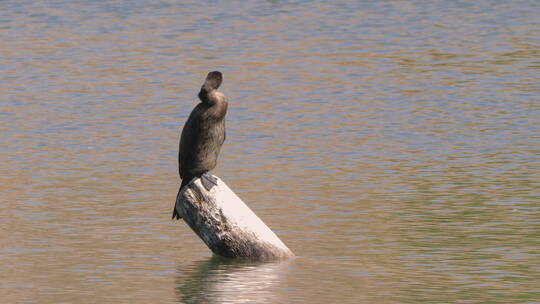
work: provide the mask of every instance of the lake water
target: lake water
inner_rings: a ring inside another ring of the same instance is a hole
[[[540,17],[539,1],[215,1],[56,1],[1,1],[0,10],[0,298],[7,303],[540,303]],[[193,106],[206,73],[218,69],[225,75],[221,91],[228,96],[227,138],[214,174],[219,175],[298,256],[294,261],[261,264],[216,259],[184,222],[169,220],[178,186],[177,157],[179,133]]]

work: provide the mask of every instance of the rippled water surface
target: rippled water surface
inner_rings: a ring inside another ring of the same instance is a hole
[[[57,1],[1,1],[0,11],[0,298],[6,303],[536,303],[540,301],[540,8],[539,1],[212,1]],[[179,181],[176,156],[180,129],[197,101],[196,94],[207,72],[216,68],[224,73],[222,92],[231,99],[227,119],[228,136],[215,172],[262,218],[299,257],[291,262],[263,264],[227,261],[214,257],[184,222],[169,220]]]

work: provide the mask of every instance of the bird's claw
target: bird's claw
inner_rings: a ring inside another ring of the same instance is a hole
[[[215,186],[217,186],[218,182],[217,178],[207,173],[204,173],[201,177],[201,182],[204,187],[207,191],[209,191]]]

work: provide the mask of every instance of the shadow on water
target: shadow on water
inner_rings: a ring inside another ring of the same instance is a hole
[[[277,291],[281,282],[294,264],[294,259],[286,261],[268,263],[230,259],[213,256],[205,260],[199,261],[187,267],[179,266],[176,282],[176,289],[181,303],[278,303],[280,295]]]

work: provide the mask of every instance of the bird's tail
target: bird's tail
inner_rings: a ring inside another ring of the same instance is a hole
[[[178,193],[174,204],[173,207],[172,219],[176,219],[179,220],[182,218],[178,212],[176,208],[176,202],[177,202],[180,195],[180,193],[184,186],[188,184],[190,180],[191,179],[185,178],[184,178],[178,191]]]

